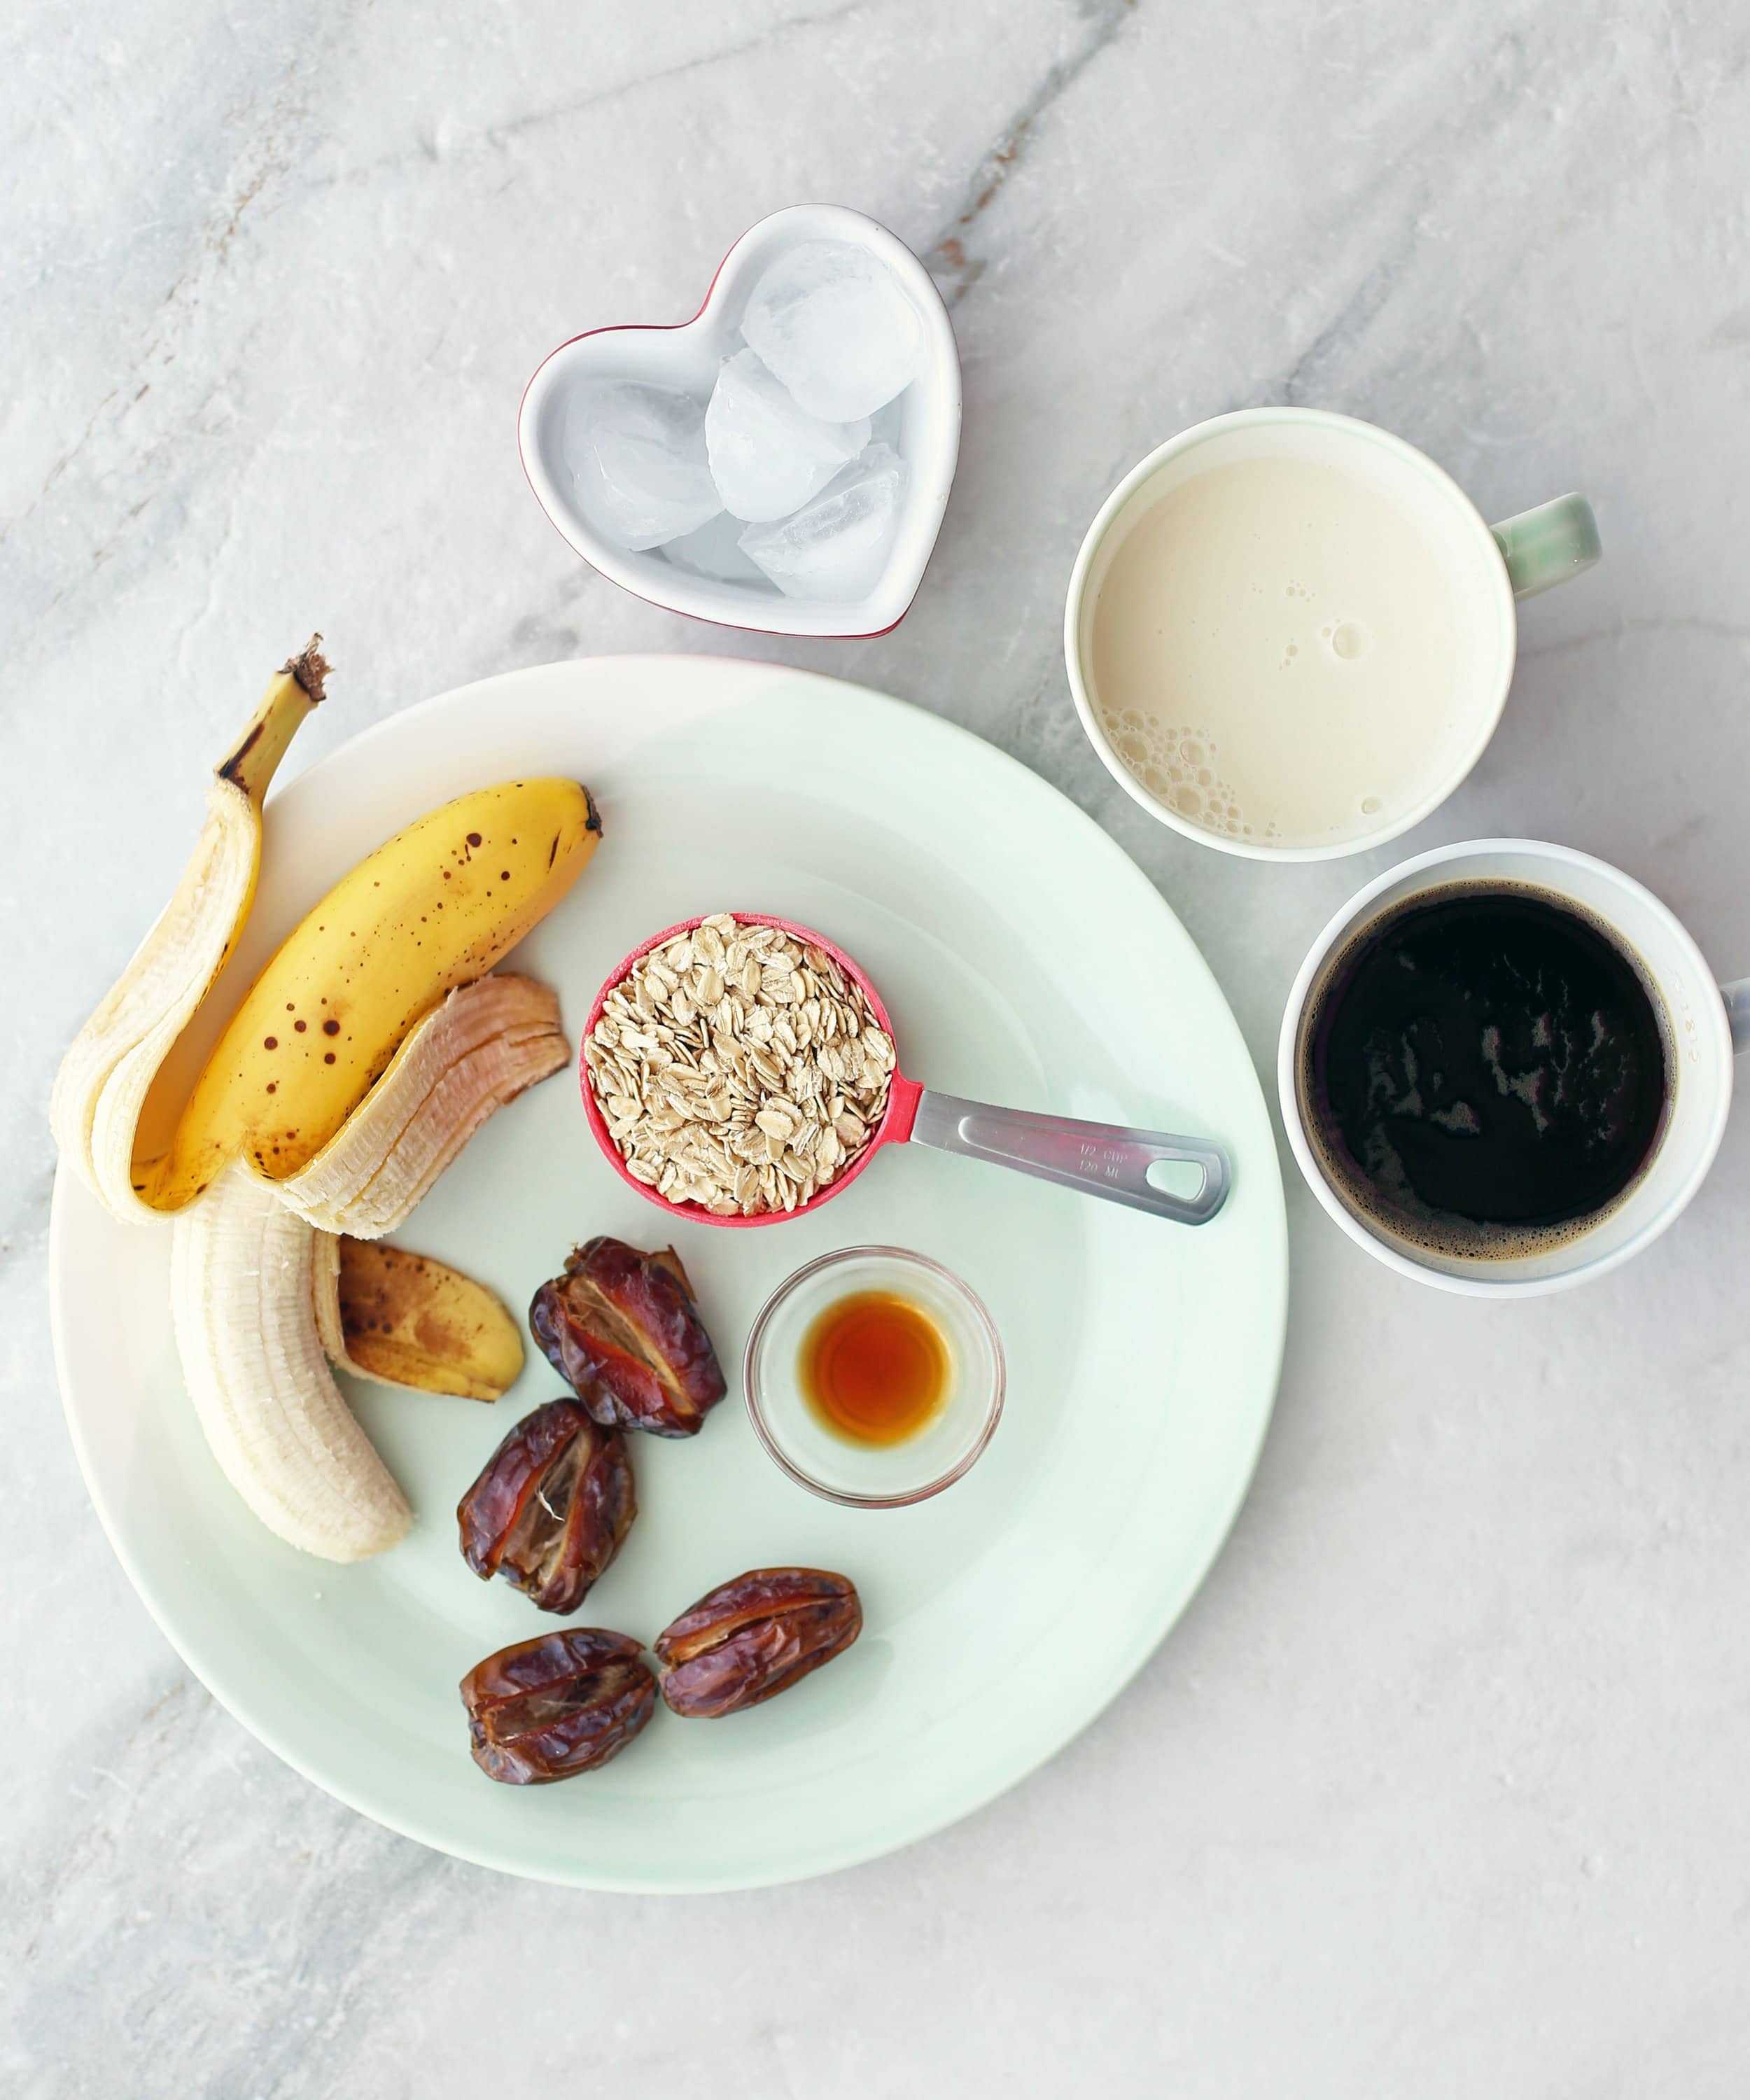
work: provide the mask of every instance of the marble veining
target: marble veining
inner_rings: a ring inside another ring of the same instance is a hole
[[[1525,612],[1515,695],[1477,772],[1402,851],[1486,832],[1541,833],[1615,859],[1668,898],[1724,975],[1750,969],[1743,463],[1750,426],[1750,17],[1718,0],[1547,8],[1051,0],[945,7],[931,0],[461,7],[23,1],[2,29],[0,282],[9,351],[0,475],[6,1029],[0,1032],[0,1334],[9,1775],[1,1817],[0,2089],[10,2095],[409,2096],[590,2086],[699,2099],[906,2100],[939,2093],[1736,2095],[1748,2049],[1750,1387],[1750,1119],[1679,1229],[1594,1293],[1485,1309],[1400,1283],[1342,1240],[1289,1176],[1295,1286],[1286,1377],[1255,1489],[1214,1577],[1174,1635],[1100,1723],[1029,1784],[928,1844],[817,1885],[683,1904],[526,1887],[431,1855],[333,1803],[253,1743],[193,1683],[134,1598],[89,1510],[59,1413],[46,1323],[46,1092],[59,1052],[168,889],[196,821],[192,789],[268,661],[320,625],[342,674],[301,759],[425,695],[511,666],[612,650],[741,651],[836,673],[919,700],[1012,752],[1108,827],[1186,920],[1265,1065],[1293,968],[1330,911],[1398,851],[1303,869],[1219,859],[1153,823],[1107,778],[1077,727],[1060,665],[1061,596],[1082,527],[1116,477],[1173,430],[1229,407],[1292,399],[1370,417],[1431,452],[1497,517],[1578,486],[1598,506],[1605,564]],[[684,318],[732,240],[766,211],[813,197],[869,211],[923,254],[954,307],[967,399],[959,480],[924,587],[896,633],[860,644],[744,639],[659,613],[591,574],[551,532],[522,481],[513,436],[522,383],[552,345],[593,322]]]

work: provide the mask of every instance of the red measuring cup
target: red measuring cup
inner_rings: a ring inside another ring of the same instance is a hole
[[[926,1088],[894,1069],[884,1113],[853,1163],[794,1210],[720,1216],[693,1202],[675,1203],[631,1174],[598,1107],[583,1052],[610,995],[646,954],[702,925],[703,916],[674,924],[639,944],[606,979],[590,1009],[580,1048],[579,1075],[585,1114],[603,1155],[624,1181],[646,1200],[684,1220],[731,1228],[766,1225],[813,1212],[854,1183],[884,1145],[910,1142],[982,1160],[1180,1224],[1199,1226],[1216,1216],[1232,1188],[1232,1166],[1225,1148],[1211,1140],[1069,1118],[970,1101]],[[741,925],[771,927],[827,955],[861,991],[879,1027],[897,1044],[897,1036],[883,1000],[868,977],[847,953],[812,929],[767,913],[729,914]],[[1188,1197],[1155,1185],[1149,1174],[1162,1163],[1192,1165],[1201,1171],[1201,1186]]]

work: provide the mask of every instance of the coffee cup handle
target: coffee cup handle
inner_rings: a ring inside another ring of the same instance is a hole
[[[1522,600],[1542,592],[1593,567],[1601,558],[1602,548],[1596,520],[1589,501],[1578,493],[1569,493],[1492,526],[1490,530],[1505,562],[1514,599]]]
[[[1735,1056],[1750,1052],[1750,977],[1723,984],[1720,988],[1726,1007]]]

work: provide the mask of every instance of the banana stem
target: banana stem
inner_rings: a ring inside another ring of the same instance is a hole
[[[258,810],[294,735],[309,712],[322,699],[328,667],[320,651],[320,633],[271,678],[259,707],[235,748],[215,770],[218,777],[238,786]]]

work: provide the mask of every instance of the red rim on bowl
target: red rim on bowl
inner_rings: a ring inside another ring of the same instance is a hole
[[[734,911],[726,914],[739,924],[773,928],[828,955],[863,995],[877,1024],[896,1043],[896,1059],[884,1114],[853,1165],[792,1211],[775,1210],[750,1215],[716,1214],[694,1202],[675,1203],[633,1175],[610,1132],[596,1098],[585,1057],[586,1048],[610,996],[643,956],[703,924],[707,914],[678,922],[646,939],[628,955],[602,984],[588,1014],[580,1043],[578,1074],[584,1108],[592,1132],[605,1158],[628,1187],[673,1217],[725,1229],[761,1226],[809,1215],[855,1182],[882,1145],[910,1139],[923,1088],[900,1074],[897,1061],[897,1038],[886,1008],[867,976],[844,951],[812,928],[770,914]]]

